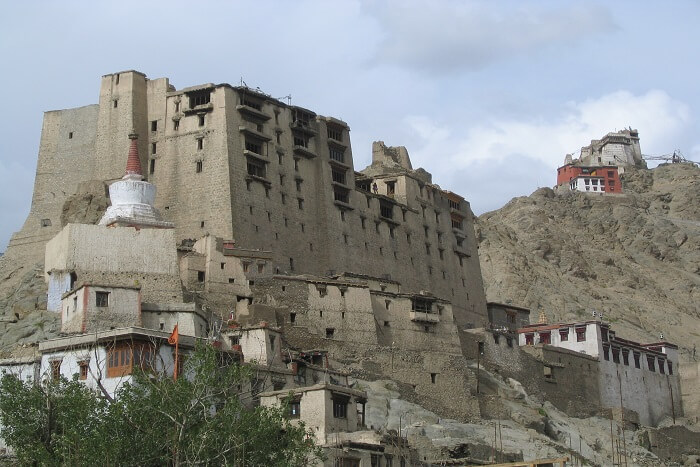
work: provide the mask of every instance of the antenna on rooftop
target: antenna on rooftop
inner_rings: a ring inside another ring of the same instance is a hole
[[[243,79],[241,75],[240,81],[240,85],[246,87],[248,87],[244,80]]]
[[[277,98],[277,100],[281,100],[286,99],[288,105],[291,105],[291,101],[292,97],[290,93],[289,95]]]

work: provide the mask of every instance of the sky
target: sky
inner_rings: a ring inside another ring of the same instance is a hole
[[[133,1],[105,2],[67,0],[6,2],[0,19],[0,55],[4,59],[0,80],[5,110],[0,115],[0,251],[4,250],[12,232],[20,229],[30,207],[44,111],[76,107],[97,103],[101,75],[135,68],[151,78],[167,77],[177,89],[204,83],[246,83],[275,97],[290,96],[292,104],[344,120],[350,125],[355,170],[370,164],[372,140],[407,148],[414,166],[431,171],[434,183],[465,196],[477,215],[500,207],[513,197],[528,195],[539,187],[553,186],[565,156],[609,132],[629,127],[639,130],[643,155],[665,155],[677,149],[688,159],[700,161],[700,93],[697,86],[700,68],[700,1],[597,1],[462,0],[390,1],[349,0],[303,1]]]

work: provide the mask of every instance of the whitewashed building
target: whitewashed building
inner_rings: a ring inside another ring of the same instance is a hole
[[[682,415],[680,380],[678,373],[678,346],[667,342],[643,344],[617,337],[608,324],[600,321],[588,321],[576,323],[534,324],[518,329],[519,342],[520,346],[547,345],[572,350],[598,359],[598,368],[589,374],[582,373],[581,378],[598,378],[600,406],[610,408],[618,408],[622,402],[624,407],[637,413],[641,424],[655,426],[666,417],[674,417]]]

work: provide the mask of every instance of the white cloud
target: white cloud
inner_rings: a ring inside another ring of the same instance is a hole
[[[385,37],[380,43],[375,58],[376,62],[386,61],[419,70],[433,72],[480,69],[492,62],[512,56],[525,54],[553,44],[574,42],[602,32],[609,32],[616,28],[608,10],[598,5],[588,3],[570,4],[549,8],[533,4],[490,2],[474,0],[470,1],[393,1],[376,8],[374,4],[367,5],[367,10],[376,17],[385,33]]]
[[[441,165],[464,168],[477,161],[500,161],[512,155],[525,155],[553,168],[562,165],[565,154],[576,152],[591,140],[599,138],[609,132],[631,126],[639,130],[643,154],[654,154],[672,152],[677,138],[686,128],[690,121],[690,112],[688,106],[673,99],[665,91],[652,90],[642,95],[634,95],[627,91],[619,91],[594,99],[568,103],[562,115],[556,120],[536,118],[531,121],[505,120],[492,120],[471,126],[464,132],[455,130],[422,116],[407,117],[406,122],[421,139],[420,145],[411,151],[414,164]],[[443,154],[440,161],[431,160],[434,154]]]

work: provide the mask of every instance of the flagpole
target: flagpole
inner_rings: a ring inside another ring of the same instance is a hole
[[[176,337],[175,346],[175,356],[174,375],[174,379],[176,382],[178,375],[178,358],[179,338],[179,334],[177,339]]]

